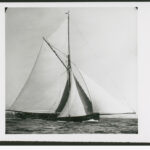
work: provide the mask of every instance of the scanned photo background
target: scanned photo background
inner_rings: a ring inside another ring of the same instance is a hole
[[[78,66],[99,85],[109,93],[113,97],[120,100],[122,102],[135,112],[137,112],[137,9],[125,7],[126,8],[109,8],[69,8],[71,14],[71,49],[71,56],[73,61]],[[42,36],[51,36],[60,26],[66,16],[63,14],[69,9],[67,8],[9,8],[6,13],[6,88],[6,111],[11,106],[25,83],[30,73],[35,61],[41,45],[43,41]],[[94,126],[87,124],[81,124],[80,128],[77,128],[77,124],[71,124],[70,127],[69,133],[94,133],[137,133],[137,120],[124,122],[117,120],[105,129],[103,128],[99,128],[100,125]],[[32,126],[32,130],[30,124],[27,131],[20,125],[25,124],[29,125],[26,121],[17,123],[15,122],[10,122],[10,126],[6,124],[8,128],[7,133],[54,133],[53,126],[57,126],[56,134],[57,133],[67,133],[69,127],[64,124],[56,124],[47,122],[46,129],[41,131],[39,126],[35,129],[35,123],[33,119]],[[124,129],[124,125],[129,126],[136,125],[133,130]],[[104,127],[110,122],[114,122],[111,120],[104,119]],[[12,132],[11,130],[12,124],[18,124]],[[43,121],[38,123],[38,124],[43,126]],[[51,124],[52,126],[48,131],[47,129]],[[58,37],[58,41],[60,41],[62,37]],[[66,127],[61,130],[57,130],[62,127]],[[117,132],[118,126],[120,128]]]

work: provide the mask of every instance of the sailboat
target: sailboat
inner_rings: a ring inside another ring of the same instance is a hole
[[[67,46],[64,54],[59,47],[62,44],[60,40],[55,40],[59,38],[56,32],[50,39],[43,37],[43,44],[40,50],[32,70],[24,86],[15,101],[12,105],[9,110],[13,111],[17,117],[24,119],[29,118],[37,118],[50,120],[55,121],[77,121],[96,120],[100,120],[100,113],[121,113],[132,112],[128,108],[124,106],[107,95],[103,89],[101,88],[81,71],[71,60],[70,35],[70,14],[71,13],[67,12],[67,20],[58,30],[64,29],[64,24],[67,29],[67,34],[64,35],[67,36]],[[58,41],[59,42],[58,48],[57,45]],[[100,94],[101,91],[104,94]],[[64,40],[65,38],[61,39]]]

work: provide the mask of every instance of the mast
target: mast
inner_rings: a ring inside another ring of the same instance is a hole
[[[68,67],[67,65],[68,71],[67,69],[68,73],[68,77],[70,86],[71,86],[71,62],[70,49],[70,14],[69,10],[66,14],[68,15]]]
[[[71,90],[71,63],[70,50],[70,14],[69,10],[66,14],[68,15],[68,64],[67,68],[69,69],[67,69],[68,75],[68,85]],[[69,113],[68,115],[70,116]],[[70,94],[70,91],[69,92]],[[68,107],[68,109],[69,109],[69,108]]]

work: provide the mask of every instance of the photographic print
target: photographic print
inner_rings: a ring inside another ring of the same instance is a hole
[[[5,25],[6,69],[6,114],[5,118],[6,134],[138,134],[137,95],[137,17],[138,7],[43,7],[8,7],[5,12]]]

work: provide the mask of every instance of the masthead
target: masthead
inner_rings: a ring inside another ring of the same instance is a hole
[[[69,9],[65,14],[68,14],[69,16],[70,12]]]

